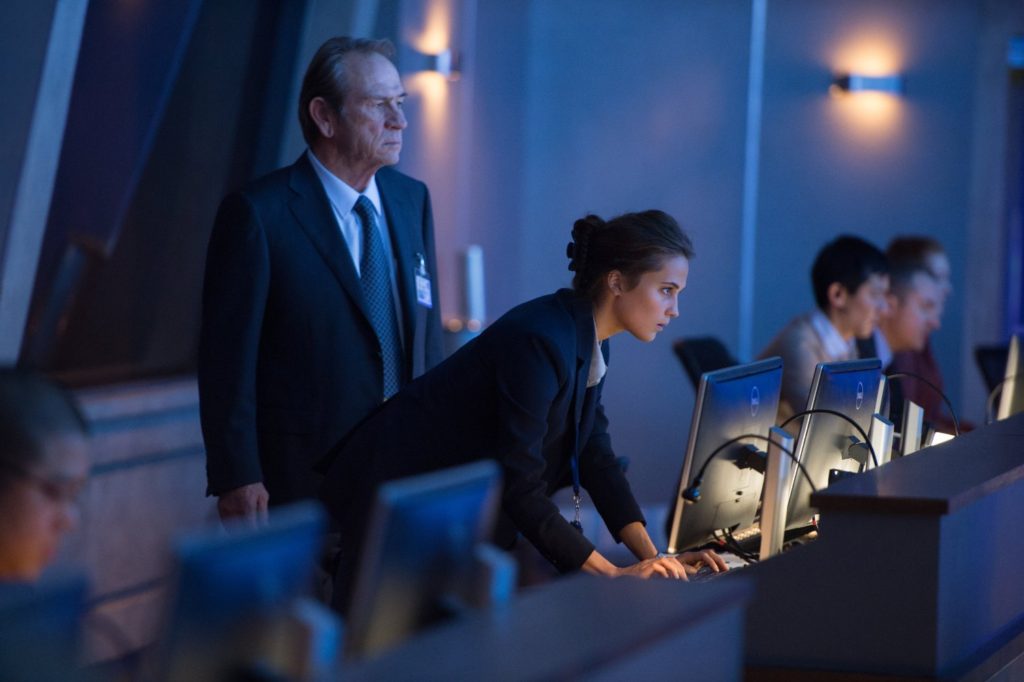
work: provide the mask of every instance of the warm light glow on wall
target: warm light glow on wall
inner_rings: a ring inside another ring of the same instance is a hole
[[[405,78],[405,86],[408,93],[419,101],[421,118],[416,124],[422,126],[426,139],[438,139],[443,136],[447,113],[448,104],[447,81],[443,75],[437,72],[424,71],[411,74]]]
[[[874,91],[846,92],[833,84],[829,89],[830,95],[830,108],[841,131],[864,143],[872,141],[879,142],[889,139],[899,130],[903,116],[903,104],[900,94]],[[903,66],[903,58],[897,37],[878,30],[870,30],[854,36],[841,43],[830,60],[830,67],[833,75],[850,74],[872,77],[886,77],[900,74]]]
[[[408,41],[416,50],[424,54],[437,55],[450,48],[451,8],[448,3],[442,0],[435,0],[430,3],[426,10],[425,24],[421,32],[415,35],[409,36]]]
[[[876,92],[866,92],[850,93],[840,92],[830,98],[830,108],[836,119],[837,125],[843,133],[847,133],[861,141],[875,140],[880,142],[890,138],[900,129],[903,116],[903,106],[898,95]]]
[[[829,61],[834,73],[857,73],[869,76],[882,76],[900,72],[904,66],[902,52],[898,49],[899,39],[895,34],[889,35],[877,29],[853,36],[839,45]]]

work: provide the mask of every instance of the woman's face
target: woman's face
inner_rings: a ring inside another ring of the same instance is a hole
[[[78,524],[77,498],[85,482],[89,464],[85,440],[77,435],[68,434],[50,437],[45,444],[43,457],[35,464],[27,468],[25,475],[13,475],[9,486],[0,493],[0,580],[34,581],[56,555],[62,536]]]
[[[686,286],[689,268],[688,259],[679,255],[665,258],[660,269],[644,273],[632,288],[626,289],[627,283],[616,271],[609,275],[611,294],[610,308],[613,324],[613,332],[626,331],[641,341],[649,342],[666,327],[672,318],[678,317],[678,296]]]

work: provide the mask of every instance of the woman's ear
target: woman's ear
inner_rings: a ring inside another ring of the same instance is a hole
[[[608,288],[613,295],[617,296],[622,294],[624,290],[623,283],[623,278],[621,272],[617,270],[613,270],[606,274],[606,281]]]
[[[831,308],[837,310],[841,310],[846,306],[849,294],[845,286],[838,282],[832,282],[827,289],[827,299]]]

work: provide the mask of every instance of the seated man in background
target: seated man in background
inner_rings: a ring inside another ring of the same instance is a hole
[[[890,250],[890,290],[887,296],[888,311],[879,321],[875,336],[877,348],[886,356],[883,360],[885,370],[890,371],[897,355],[922,352],[926,347],[930,334],[939,328],[944,298],[940,282],[936,279],[921,261]]]
[[[89,467],[85,423],[70,397],[54,384],[32,373],[11,369],[0,369],[0,582],[34,582],[56,554],[62,536],[78,524],[77,497],[85,482]]]
[[[782,389],[778,417],[780,423],[805,406],[815,367],[817,363],[856,359],[855,337],[869,337],[887,305],[888,267],[885,255],[873,245],[855,236],[843,235],[824,246],[818,254],[812,267],[811,278],[817,308],[791,320],[761,353],[759,357],[781,356],[783,360]]]
[[[929,236],[897,237],[888,245],[887,252],[890,267],[891,289],[889,300],[890,313],[880,322],[875,343],[886,374],[906,373],[921,377],[942,392],[943,386],[941,372],[932,352],[929,339],[932,333],[939,329],[945,303],[952,290],[949,261],[941,245]],[[890,401],[912,400],[924,409],[925,419],[940,430],[952,433],[954,429],[951,416],[944,408],[941,395],[923,382],[910,378],[891,385]]]

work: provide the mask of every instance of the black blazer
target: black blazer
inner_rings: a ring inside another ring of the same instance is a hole
[[[596,335],[591,303],[564,290],[515,307],[447,360],[404,388],[361,425],[333,452],[321,495],[341,531],[360,544],[376,487],[384,481],[489,457],[501,463],[504,475],[502,510],[508,520],[562,572],[579,568],[595,547],[563,518],[549,497],[558,489],[571,485],[571,455],[579,444],[581,482],[615,538],[626,524],[644,519],[613,453],[600,396],[604,381],[590,389],[585,388]]]
[[[315,496],[321,478],[311,468],[336,442],[383,400],[382,367],[378,340],[366,315],[358,276],[324,190],[305,153],[294,165],[269,174],[222,201],[209,244],[204,285],[198,373],[202,429],[207,451],[208,494],[218,494],[248,483],[263,481],[273,505]],[[402,312],[406,382],[442,360],[442,349],[431,204],[425,184],[384,167],[375,175],[392,240]],[[431,276],[433,309],[416,302],[414,270],[421,256]]]

